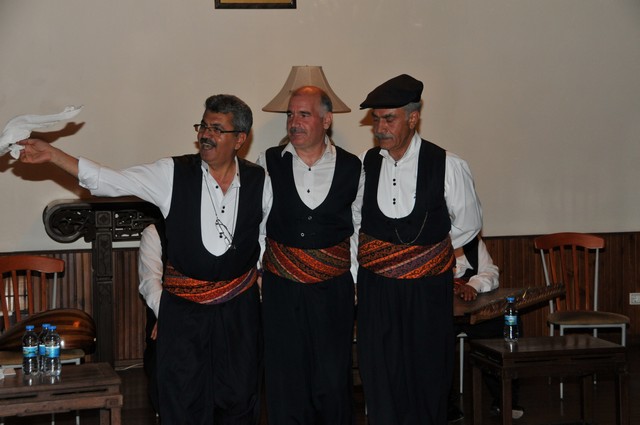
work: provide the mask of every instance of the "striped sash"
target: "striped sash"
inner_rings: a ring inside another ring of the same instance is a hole
[[[454,267],[455,263],[454,253],[449,235],[439,243],[431,245],[398,245],[376,239],[361,232],[359,236],[359,247],[358,258],[360,266],[384,277],[398,279],[414,279],[441,274]]]
[[[266,243],[266,249],[263,260],[263,268],[276,275],[297,282],[310,284],[325,281],[343,274],[350,270],[350,243],[349,238],[334,246],[320,249],[305,249],[289,247],[267,238]]]
[[[257,281],[257,269],[254,267],[242,275],[232,280],[220,281],[206,281],[190,278],[177,271],[171,264],[167,263],[164,279],[163,287],[169,292],[182,298],[201,304],[217,304],[225,302],[233,298],[252,286]]]

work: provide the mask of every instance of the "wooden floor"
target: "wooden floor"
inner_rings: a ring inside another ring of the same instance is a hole
[[[577,424],[579,416],[579,388],[576,381],[565,382],[565,401],[560,401],[557,381],[551,383],[544,379],[521,380],[520,404],[525,408],[525,417],[513,422],[518,425],[565,424]],[[146,378],[141,368],[132,368],[127,370],[119,370],[123,383],[124,406],[123,411],[123,425],[148,425],[160,423],[149,405],[146,390]],[[612,377],[598,375],[598,381],[594,388],[594,396],[593,415],[595,424],[604,425],[613,425],[615,421],[614,390]],[[638,346],[628,348],[630,379],[629,395],[631,420],[630,424],[640,424],[640,350]],[[354,425],[364,425],[368,424],[364,411],[364,402],[361,387],[354,387],[354,400],[356,416]],[[20,418],[5,418],[5,425],[20,424],[43,425],[51,423],[51,417],[35,416]],[[470,369],[465,374],[465,393],[462,399],[466,413],[471,411],[470,391],[471,390]],[[81,412],[81,425],[98,425],[98,412]],[[73,413],[56,414],[55,421],[57,425],[75,425],[75,418]],[[489,425],[500,424],[499,419],[489,415],[489,405],[485,410],[484,423]],[[456,425],[472,424],[468,416],[464,421],[457,421]],[[261,425],[268,424],[263,418]]]

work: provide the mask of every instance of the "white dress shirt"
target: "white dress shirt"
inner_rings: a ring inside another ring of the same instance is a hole
[[[173,187],[174,163],[172,158],[164,158],[149,164],[138,165],[119,171],[103,166],[84,158],[79,158],[79,179],[81,186],[90,190],[93,195],[112,197],[134,195],[157,206],[166,219],[170,211]],[[212,255],[221,256],[229,249],[230,245],[225,238],[220,237],[220,232],[215,224],[217,216],[233,236],[236,230],[238,197],[240,186],[240,180],[238,163],[236,158],[236,174],[227,192],[223,193],[221,188],[208,171],[208,165],[203,161],[201,165],[203,177],[200,214],[202,219],[201,236],[204,246]],[[263,219],[260,226],[263,231],[272,201],[272,193],[270,179],[266,175],[264,184],[262,201]]]
[[[467,284],[473,287],[478,293],[489,292],[499,287],[499,269],[493,262],[484,242],[480,238],[478,245],[478,269],[476,274],[470,278]],[[464,253],[456,258],[456,262],[455,277],[458,278],[462,277],[468,269],[473,269]]]
[[[475,237],[482,227],[482,214],[481,205],[476,193],[472,174],[466,162],[456,155],[450,152],[446,152],[444,194],[451,222],[451,236],[454,249],[463,246]],[[390,156],[387,150],[381,149],[380,154],[383,158],[380,174],[377,198],[379,207],[383,214],[391,218],[402,218],[408,216],[412,211],[415,205],[419,157],[421,138],[416,131],[407,150],[401,159],[397,161]],[[366,152],[360,156],[363,161]]]

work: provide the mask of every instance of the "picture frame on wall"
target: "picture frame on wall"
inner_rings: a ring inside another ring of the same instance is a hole
[[[215,8],[218,9],[295,9],[297,0],[215,0]]]

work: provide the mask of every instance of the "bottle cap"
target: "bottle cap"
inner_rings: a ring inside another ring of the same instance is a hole
[[[509,296],[508,298],[507,296],[507,302],[514,302],[515,298],[513,296]]]
[[[34,330],[34,326],[32,325],[27,325],[26,328],[27,331],[31,331]]]
[[[50,325],[49,329],[51,330],[55,330],[58,328],[54,325]]]

